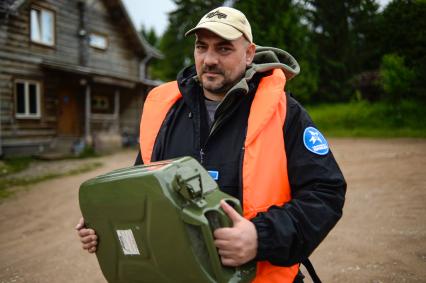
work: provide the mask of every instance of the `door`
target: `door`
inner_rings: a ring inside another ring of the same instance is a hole
[[[83,107],[79,104],[80,99],[79,98],[77,89],[71,88],[64,88],[59,91],[58,96],[58,115],[57,119],[58,131],[58,135],[65,136],[74,136],[76,137],[81,135],[81,121],[82,111],[79,110]]]

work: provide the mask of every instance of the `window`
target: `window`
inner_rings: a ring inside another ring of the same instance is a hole
[[[19,80],[15,82],[15,94],[16,116],[18,118],[40,118],[40,83],[35,81],[29,81]]]
[[[54,46],[55,37],[54,36],[54,12],[49,10],[37,7],[32,7],[30,14],[30,21],[31,41],[45,45]]]
[[[93,95],[91,101],[91,109],[92,113],[97,114],[113,114],[114,112],[114,97],[111,95],[106,93],[102,94],[96,94],[94,90]]]
[[[106,50],[108,46],[108,40],[106,36],[98,33],[90,33],[89,39],[89,43],[91,47],[99,49]]]
[[[109,108],[110,110],[110,105],[108,97],[104,96],[94,96],[92,99],[92,110],[94,110],[94,112],[99,111],[108,111]]]

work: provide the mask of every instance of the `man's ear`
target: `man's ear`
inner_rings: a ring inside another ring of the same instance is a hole
[[[246,64],[247,66],[251,64],[253,60],[255,53],[256,47],[254,43],[250,43],[248,47],[247,46],[246,55]]]

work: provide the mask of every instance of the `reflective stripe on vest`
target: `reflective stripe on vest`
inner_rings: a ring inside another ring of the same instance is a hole
[[[281,206],[292,198],[287,173],[287,164],[283,134],[282,130],[286,115],[286,98],[283,90],[286,80],[283,72],[276,68],[271,75],[261,79],[250,110],[243,162],[243,209],[245,218],[251,219],[259,212],[263,212],[273,205]],[[145,165],[150,163],[155,141],[162,123],[173,104],[182,97],[180,93],[176,82],[171,82],[156,88],[151,91],[146,99],[141,121],[140,138],[141,154]],[[273,266],[267,260],[257,263],[257,273],[253,283],[274,283],[293,282],[298,270],[298,264],[288,267]]]

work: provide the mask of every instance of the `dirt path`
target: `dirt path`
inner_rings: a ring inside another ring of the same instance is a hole
[[[399,139],[395,140],[343,139],[331,140],[332,149],[343,170],[349,185],[343,219],[314,253],[311,258],[323,282],[426,282],[426,140]],[[73,227],[80,215],[77,196],[79,185],[86,179],[114,169],[132,164],[135,154],[130,151],[103,158],[106,165],[89,173],[56,179],[36,184],[30,191],[22,191],[0,204],[0,282],[105,282],[97,264],[95,256],[91,256],[82,251]]]
[[[337,225],[326,240],[314,253],[312,258],[325,282],[369,282],[373,283],[388,282],[426,282],[426,140],[399,139],[395,140],[367,140],[340,139],[332,141],[332,148],[348,182],[347,199],[342,220]]]
[[[0,204],[0,282],[56,282],[106,282],[98,266],[96,257],[88,255],[81,248],[74,227],[80,216],[78,201],[78,188],[83,181],[95,176],[118,168],[132,165],[136,156],[135,152],[127,151],[112,156],[96,159],[106,165],[88,173],[56,179],[36,184],[31,190],[25,191],[21,190],[10,198]]]

